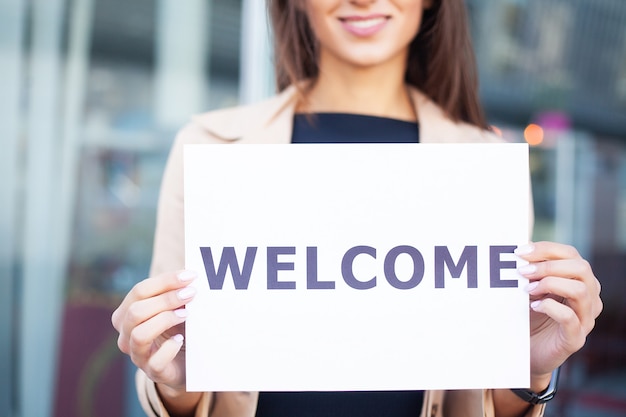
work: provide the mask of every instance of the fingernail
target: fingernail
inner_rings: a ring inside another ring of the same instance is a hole
[[[514,253],[519,256],[520,255],[527,255],[533,252],[534,248],[534,246],[530,244],[526,245],[524,245],[520,246],[514,250]]]
[[[537,269],[536,265],[530,264],[518,268],[518,272],[523,275],[530,275],[534,274],[537,270]]]
[[[541,300],[538,300],[531,302],[530,305],[531,308],[536,311],[539,311],[539,309],[538,309],[541,305]]]
[[[533,283],[529,283],[525,288],[525,291],[529,293],[536,289],[539,284],[538,282],[531,282]]]
[[[188,311],[186,308],[182,308],[174,311],[175,315],[181,318],[186,318],[188,315]]]
[[[172,340],[173,340],[179,344],[183,345],[182,344],[184,340],[184,336],[182,334],[178,334],[174,336],[173,335]]]
[[[182,300],[185,300],[191,298],[195,295],[197,291],[194,287],[185,287],[177,292],[177,296]]]
[[[179,280],[184,282],[193,280],[197,277],[197,273],[193,271],[187,270],[185,270],[180,272],[176,275]]]

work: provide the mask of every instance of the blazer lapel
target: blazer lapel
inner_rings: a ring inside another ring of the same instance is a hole
[[[214,136],[225,141],[236,141],[240,143],[256,143],[285,144],[290,143],[293,123],[293,117],[297,100],[297,90],[294,86],[290,86],[279,94],[271,98],[255,104],[219,110],[195,116],[193,120]]]
[[[293,118],[297,102],[298,92],[296,86],[290,86],[279,94],[260,103],[215,111],[196,116],[192,119],[215,137],[227,142],[234,141],[251,144],[255,143],[284,144],[290,144],[293,126]],[[451,143],[496,142],[499,140],[493,134],[466,123],[452,121],[443,110],[426,96],[414,87],[409,87],[409,92],[420,126],[420,143]]]
[[[443,109],[436,104],[420,91],[415,88],[411,87],[410,92],[411,98],[417,115],[420,128],[420,143],[478,143],[482,142],[493,143],[501,142],[501,139],[491,132],[482,129],[476,126],[463,122],[455,122],[447,115]]]

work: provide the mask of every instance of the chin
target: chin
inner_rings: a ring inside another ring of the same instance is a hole
[[[388,55],[372,54],[370,55],[362,55],[345,60],[346,62],[355,67],[361,69],[366,69],[390,64],[397,61],[400,65],[404,65],[404,60],[398,60],[398,57],[395,55]]]

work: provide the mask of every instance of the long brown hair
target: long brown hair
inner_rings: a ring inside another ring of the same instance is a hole
[[[410,45],[405,79],[408,84],[418,88],[446,111],[453,120],[467,122],[483,128],[488,128],[478,96],[478,79],[475,59],[468,26],[464,0],[434,0],[432,7],[424,11],[420,30]],[[274,33],[274,56],[277,87],[281,90],[302,80],[316,78],[319,70],[317,41],[304,11],[298,4],[299,0],[267,0]]]

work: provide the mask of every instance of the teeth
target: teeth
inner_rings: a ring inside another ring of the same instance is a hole
[[[378,17],[380,18],[375,18],[363,20],[354,20],[348,21],[349,24],[357,28],[364,29],[372,27],[377,25],[383,22],[386,19],[383,17]]]

